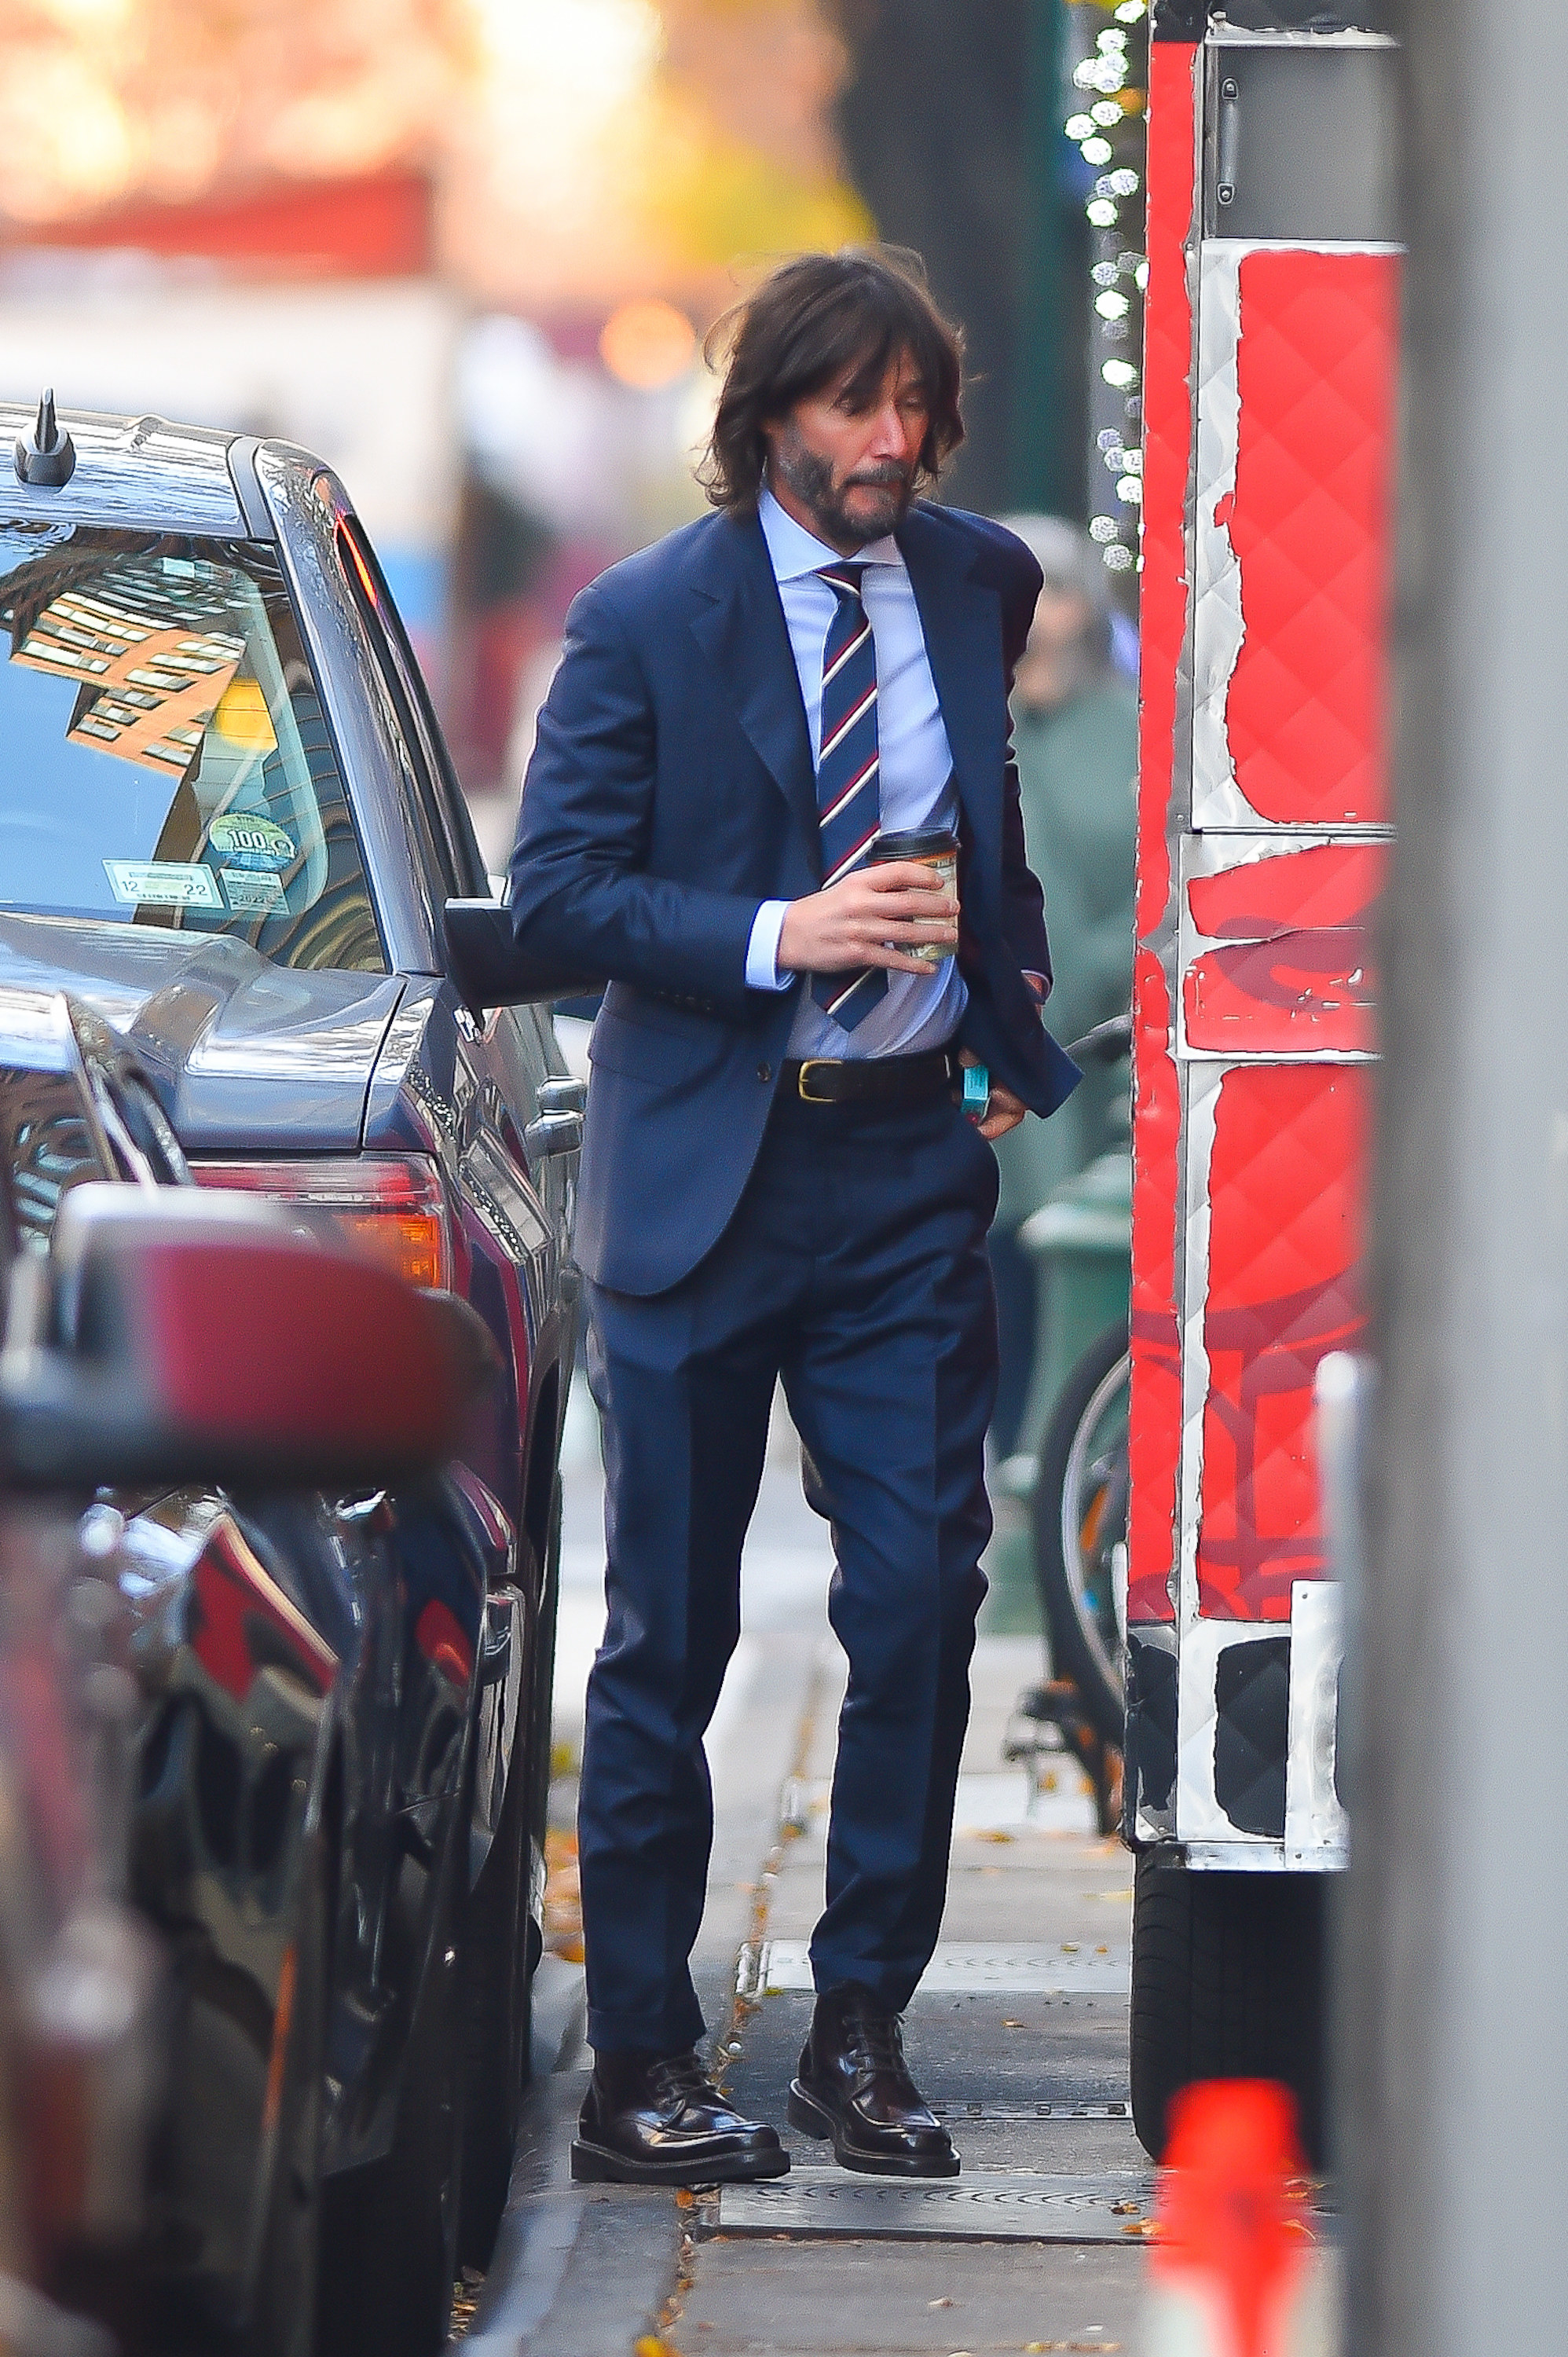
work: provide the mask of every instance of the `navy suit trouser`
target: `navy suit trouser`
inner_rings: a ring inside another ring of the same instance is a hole
[[[907,2005],[933,1951],[943,1912],[957,1774],[969,1709],[968,1674],[991,1519],[983,1481],[983,1443],[997,1382],[995,1311],[985,1244],[998,1185],[991,1148],[946,1099],[897,1110],[807,1104],[781,1092],[737,1213],[711,1254],[675,1288],[648,1298],[590,1286],[589,1372],[605,1426],[608,1626],[588,1684],[579,1826],[591,2044],[602,2050],[677,2051],[694,2043],[704,2027],[687,1964],[703,1912],[714,1817],[703,1740],[739,1631],[740,1551],[760,1485],[774,1385],[779,1377],[804,1449],[807,1498],[831,1523],[835,1559],[827,1612],[850,1664],[832,1797],[824,1909],[811,1946],[818,1989],[858,1983],[893,2010]],[[660,1217],[660,1183],[650,1174],[646,1216]]]

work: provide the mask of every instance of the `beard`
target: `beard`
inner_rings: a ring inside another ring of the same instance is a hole
[[[807,509],[818,525],[820,535],[829,545],[858,547],[888,535],[904,521],[914,493],[914,470],[891,461],[865,468],[836,482],[831,460],[807,447],[793,433],[777,445],[772,460],[783,483]],[[854,512],[845,502],[851,492],[859,494]]]

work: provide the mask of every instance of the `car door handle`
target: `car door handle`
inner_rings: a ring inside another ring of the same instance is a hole
[[[564,1113],[582,1114],[585,1106],[586,1084],[581,1078],[570,1076],[550,1078],[538,1085],[536,1092],[537,1107],[542,1114]]]
[[[544,1112],[525,1128],[523,1135],[524,1148],[531,1163],[550,1157],[575,1152],[582,1146],[583,1115],[577,1111]]]

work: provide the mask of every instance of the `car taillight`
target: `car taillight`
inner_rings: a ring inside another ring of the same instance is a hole
[[[435,1164],[421,1158],[367,1157],[360,1159],[304,1158],[271,1161],[192,1161],[192,1173],[200,1185],[266,1193],[328,1215],[349,1241],[412,1284],[423,1287],[449,1287],[453,1272],[451,1229],[445,1194]]]

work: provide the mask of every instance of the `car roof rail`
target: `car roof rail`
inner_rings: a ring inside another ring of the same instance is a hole
[[[250,537],[274,541],[278,538],[276,523],[262,489],[254,462],[261,437],[252,435],[234,437],[227,448],[228,471]]]

